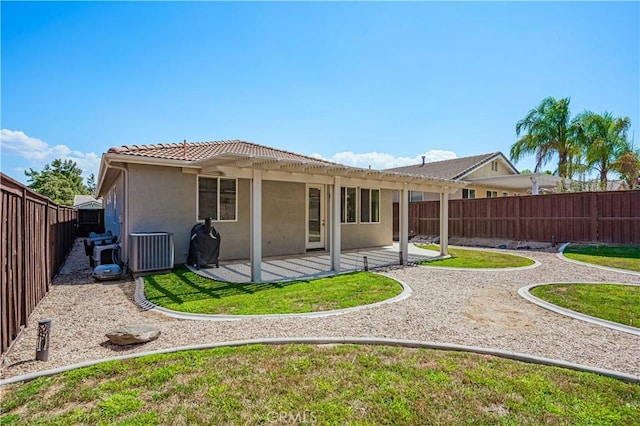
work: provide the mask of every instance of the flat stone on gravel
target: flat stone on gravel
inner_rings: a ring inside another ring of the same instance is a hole
[[[135,325],[129,326],[120,329],[113,330],[105,334],[111,343],[122,346],[143,343],[155,340],[160,336],[160,330],[156,327],[145,325]]]

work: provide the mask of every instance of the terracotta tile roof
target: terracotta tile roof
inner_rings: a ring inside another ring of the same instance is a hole
[[[186,144],[180,143],[169,143],[145,145],[132,145],[109,148],[108,153],[173,160],[197,161],[225,154],[251,157],[270,158],[277,160],[284,160],[330,164],[335,164],[324,160],[244,141],[236,140],[229,141],[191,142]]]
[[[459,179],[476,167],[498,156],[502,156],[500,152],[493,152],[495,153],[484,154],[473,156],[433,162],[428,162],[424,164],[420,164],[395,168],[387,169],[389,171],[426,176],[445,179],[450,179],[454,180]]]

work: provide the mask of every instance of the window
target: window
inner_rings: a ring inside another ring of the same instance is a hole
[[[496,191],[486,191],[486,197],[489,198],[493,198],[498,197],[498,192]]]
[[[105,223],[109,222],[113,224],[117,224],[119,220],[118,216],[116,186],[110,189],[107,195],[105,202]]]
[[[498,162],[499,161],[495,160],[491,162],[491,170],[494,171],[498,171]]]
[[[476,197],[476,190],[474,189],[470,189],[464,188],[462,191],[462,198],[465,199],[475,199]]]
[[[357,191],[355,187],[341,187],[341,223],[356,223],[356,203]]]
[[[418,202],[423,201],[423,192],[419,191],[409,191],[409,201],[412,202]]]
[[[200,177],[198,184],[198,220],[203,220],[207,217],[211,217],[216,221],[235,221],[237,216],[237,180],[232,178],[208,178]]]
[[[380,189],[372,189],[360,188],[360,223],[380,223]]]

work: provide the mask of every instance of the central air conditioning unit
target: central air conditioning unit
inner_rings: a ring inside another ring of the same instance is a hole
[[[141,233],[130,233],[131,248],[130,253],[130,268],[134,273],[165,270],[169,270],[173,268],[174,256],[174,249],[173,234],[166,232],[145,232]]]

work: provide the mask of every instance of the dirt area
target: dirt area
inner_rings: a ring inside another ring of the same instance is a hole
[[[501,239],[479,238],[449,237],[449,244],[456,246],[478,247],[517,250],[531,250],[549,252],[557,252],[562,244],[554,244],[547,242],[541,242],[521,240],[509,240]],[[430,243],[439,244],[439,236],[418,236],[411,237],[410,242],[415,243]]]

